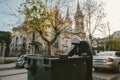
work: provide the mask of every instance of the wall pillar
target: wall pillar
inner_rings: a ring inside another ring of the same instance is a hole
[[[6,47],[6,43],[3,44],[2,56],[3,57],[5,57],[5,53]]]
[[[5,53],[6,47],[6,43],[2,44],[0,42],[0,63],[5,63]]]
[[[0,58],[2,55],[2,44],[0,42]]]

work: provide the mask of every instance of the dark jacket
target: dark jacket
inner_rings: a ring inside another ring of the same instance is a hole
[[[70,50],[70,53],[69,51],[68,56],[79,55],[80,56],[84,54],[82,53],[87,53],[88,56],[92,56],[91,52],[90,47],[87,41],[81,41],[80,43],[76,44],[72,50]]]
[[[87,70],[86,74],[87,78],[86,76],[86,80],[93,80],[92,77],[92,56],[89,44],[87,44],[89,43],[85,41],[81,41],[79,44],[75,45],[73,49],[68,53],[68,56],[78,55],[81,56],[85,54],[86,54],[86,56],[90,57],[85,59],[87,59],[86,62],[87,60],[86,65],[87,63],[86,72]]]
[[[75,44],[72,50],[70,50],[70,53],[69,51],[68,56],[79,55],[79,46],[78,45],[80,44],[76,44],[76,46]]]

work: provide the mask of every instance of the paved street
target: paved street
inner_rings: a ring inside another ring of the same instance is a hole
[[[27,70],[25,69],[12,69],[8,70],[4,70],[0,71],[0,77],[10,76],[15,75],[17,75],[27,73]]]
[[[3,80],[27,80],[27,70],[25,69],[14,69],[16,68],[12,69],[4,70],[0,71],[0,79]]]
[[[27,80],[27,70],[26,69],[11,69],[11,70],[3,70],[3,71],[0,71],[0,78],[1,80]],[[103,70],[102,72],[93,72],[93,78],[94,80],[120,80],[120,78],[115,78],[117,76],[117,77],[120,77],[119,75],[119,73],[115,73],[114,72],[113,73],[111,72],[109,73],[109,72],[104,72]],[[113,78],[114,78],[114,79]]]
[[[27,80],[27,74],[20,74],[22,75],[17,75],[5,77],[2,77],[1,80]]]
[[[9,64],[0,64],[0,80],[27,80],[27,70],[25,69],[16,69],[15,67],[15,63],[11,63]]]
[[[102,80],[120,80],[120,79],[117,78],[120,77],[120,74],[116,72],[110,71],[99,71],[97,72],[93,72],[93,74],[94,80],[98,79]],[[115,78],[116,78],[117,79],[115,79]]]
[[[13,68],[15,68],[15,63],[10,63],[8,64],[0,64],[0,70],[8,69]]]
[[[1,77],[0,78],[2,80],[27,80],[27,73],[23,73],[19,74],[15,74],[7,76]]]
[[[27,80],[27,70],[23,68],[21,69],[16,69],[15,66],[15,64],[13,63],[9,64],[3,64],[1,65],[0,63],[0,68],[4,68],[2,67],[6,68],[8,68],[3,66],[8,65],[10,65],[8,66],[9,68],[8,69],[0,70],[0,79],[3,80]],[[93,79],[96,80],[120,80],[120,74],[115,72],[104,71],[94,72],[93,70]],[[10,68],[11,65],[11,67],[15,67],[14,68]]]

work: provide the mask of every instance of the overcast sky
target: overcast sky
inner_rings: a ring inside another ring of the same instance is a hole
[[[108,21],[110,21],[111,28],[112,32],[119,30],[120,30],[120,8],[119,10],[120,6],[120,0],[106,0],[106,5],[107,3],[106,10],[106,11],[108,15],[107,14]]]
[[[4,31],[12,31],[10,30],[14,27],[16,27],[23,21],[23,17],[18,18],[14,16],[11,16],[15,13],[17,13],[18,7],[20,4],[21,2],[22,4],[22,0],[0,0],[0,32],[1,30]],[[115,31],[120,30],[120,8],[119,10],[120,6],[120,0],[102,0],[104,1],[106,5],[105,9],[107,14],[107,19],[110,23],[111,29],[111,33],[113,33]],[[16,16],[21,16],[19,15],[18,15]]]
[[[20,24],[20,21],[22,21],[21,18],[22,20],[22,16],[18,18],[19,17],[16,17],[21,15],[17,13],[19,12],[17,11],[19,7],[20,3],[22,3],[22,0],[0,0],[0,30],[5,31],[11,31],[12,28]],[[16,16],[13,14],[18,14]]]

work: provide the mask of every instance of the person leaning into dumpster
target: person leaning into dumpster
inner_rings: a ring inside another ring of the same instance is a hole
[[[69,57],[74,56],[78,56],[79,52],[79,46],[78,46],[81,40],[77,35],[73,35],[71,38],[70,42],[71,44],[72,49],[68,52],[68,55]]]
[[[72,57],[73,56],[80,56],[79,53],[79,43],[72,43],[72,45],[74,45],[73,49],[69,51],[71,52],[68,53],[68,56]]]
[[[90,47],[87,41],[79,41],[81,42],[77,44],[73,44],[75,45],[73,49],[68,53],[68,56],[72,57],[72,56],[76,55],[86,57],[87,61],[86,63],[87,65],[87,70],[86,75],[87,73],[87,79],[85,80],[93,80],[92,77],[92,54],[90,48]]]
[[[92,55],[91,52],[90,47],[87,41],[79,41],[79,43],[72,43],[70,44],[74,45],[73,49],[72,49],[68,52],[68,56],[70,56],[70,57],[75,55],[82,56],[86,54],[84,54],[85,52],[88,57],[89,55],[92,59]]]

